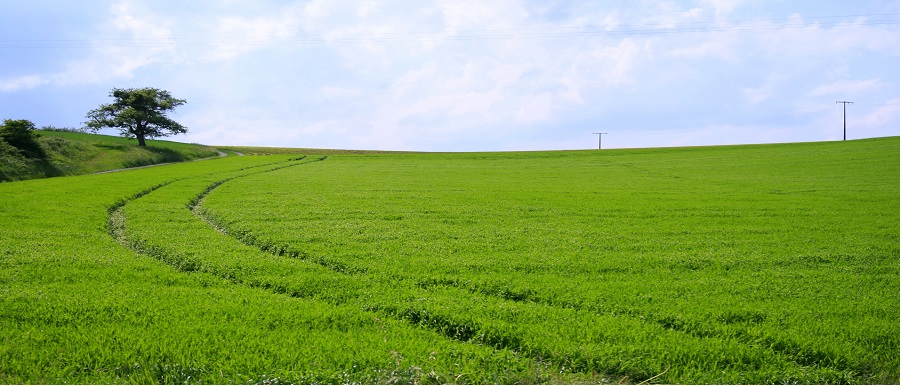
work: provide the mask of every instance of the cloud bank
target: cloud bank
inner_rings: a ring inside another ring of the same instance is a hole
[[[588,1],[499,1],[363,2],[314,0],[244,4],[214,1],[175,3],[116,1],[105,3],[90,15],[66,15],[79,21],[39,35],[15,35],[0,48],[11,54],[0,61],[0,113],[5,118],[28,118],[40,125],[79,126],[86,111],[108,101],[107,92],[114,87],[159,87],[189,101],[174,118],[190,128],[179,140],[209,144],[445,151],[568,149],[593,148],[598,142],[592,131],[606,131],[605,147],[639,147],[830,140],[841,139],[841,112],[834,100],[856,100],[850,107],[851,137],[899,135],[899,19],[897,2],[873,2],[868,9],[798,2],[789,4],[754,1],[632,2],[614,5]],[[17,19],[16,14],[40,13],[40,3],[11,10],[7,24]]]

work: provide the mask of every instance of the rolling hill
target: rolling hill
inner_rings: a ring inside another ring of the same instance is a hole
[[[876,384],[899,382],[899,204],[899,137],[838,142],[589,151],[346,154],[237,149],[268,156],[226,157],[111,173],[0,183],[0,383],[373,383],[461,383]]]
[[[207,146],[158,140],[148,140],[148,147],[139,147],[135,141],[123,137],[62,131],[37,130],[38,137],[37,142],[43,151],[43,157],[29,158],[13,151],[0,154],[0,182],[62,176],[80,175],[103,171],[172,162],[178,162],[210,157],[218,154],[216,150]]]

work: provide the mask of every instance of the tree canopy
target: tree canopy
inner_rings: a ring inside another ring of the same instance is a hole
[[[106,127],[119,129],[121,135],[130,138],[137,138],[140,146],[146,146],[145,138],[163,137],[187,132],[187,128],[166,116],[167,112],[172,111],[176,107],[186,103],[184,99],[173,98],[168,91],[152,88],[137,88],[124,89],[114,88],[109,95],[116,100],[110,104],[102,104],[99,108],[89,111],[86,116],[89,120],[86,124],[89,129],[95,132]]]
[[[35,131],[35,126],[31,121],[23,119],[5,119],[0,127],[0,142],[3,142],[15,148],[25,156],[31,158],[43,158],[45,154],[43,150],[37,142],[38,135]]]

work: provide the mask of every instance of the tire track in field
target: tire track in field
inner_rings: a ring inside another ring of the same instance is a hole
[[[676,316],[655,314],[622,307],[599,307],[562,301],[554,301],[533,292],[518,292],[505,287],[472,285],[463,284],[453,279],[417,280],[416,286],[428,291],[433,288],[452,287],[474,294],[492,297],[501,300],[537,304],[557,308],[581,309],[602,316],[618,316],[657,325],[664,329],[678,332],[701,339],[714,337],[727,340],[734,339],[761,349],[777,353],[798,366],[816,366],[844,371],[861,371],[848,364],[844,358],[831,356],[827,353],[807,348],[791,342],[752,336],[742,330],[724,331],[705,326],[696,321]],[[215,219],[202,206],[202,200],[222,183],[211,185],[189,208],[216,230],[244,244],[274,255],[311,261],[341,274],[359,274],[368,273],[365,268],[349,266],[340,262],[323,256],[315,257],[287,246],[260,240],[250,232],[234,231]],[[466,323],[461,323],[440,315],[435,315],[418,309],[398,307],[374,307],[370,309],[386,312],[415,325],[424,324],[450,338],[466,342],[471,340],[483,329]],[[490,334],[482,343],[501,349],[523,351],[524,345],[520,337]],[[386,279],[399,282],[405,278],[388,275]],[[549,357],[544,352],[537,356]]]
[[[828,353],[803,346],[791,341],[779,340],[764,336],[754,336],[741,329],[727,331],[676,315],[661,315],[623,307],[603,307],[550,299],[533,292],[516,291],[506,287],[465,284],[453,279],[434,279],[418,280],[414,278],[416,286],[428,291],[433,288],[452,287],[471,293],[495,298],[499,300],[539,304],[550,307],[564,309],[581,309],[600,316],[616,316],[656,325],[664,329],[678,332],[700,339],[715,338],[738,341],[763,350],[772,352],[801,367],[814,366],[846,372],[863,372],[844,358],[832,356]],[[261,240],[249,232],[231,230],[202,208],[202,200],[190,209],[217,230],[247,245],[275,255],[313,261],[338,273],[349,274],[368,273],[365,268],[349,266],[327,257],[314,257],[290,247]],[[420,310],[409,308],[383,307],[378,309],[414,324],[424,324],[450,338],[463,341],[469,341],[479,334],[481,328]],[[520,337],[491,335],[480,342],[498,348],[504,348],[523,352],[524,343]],[[385,275],[386,280],[399,282],[408,278]],[[202,199],[216,186],[204,193]],[[537,356],[547,357],[544,353]]]
[[[408,323],[416,327],[431,330],[449,339],[471,344],[481,344],[518,353],[539,362],[552,363],[571,373],[584,373],[595,371],[627,377],[634,380],[645,379],[658,373],[635,368],[625,369],[591,354],[587,357],[570,354],[563,357],[512,332],[499,330],[489,325],[431,309],[383,302],[376,304],[361,303],[357,303],[363,306],[363,310],[380,314]],[[245,232],[230,231],[206,212],[202,205],[205,198],[222,184],[235,179],[314,162],[326,160],[322,158],[302,163],[296,163],[238,175],[216,181],[206,187],[188,203],[187,208],[214,230],[243,244],[271,255],[311,261],[334,272],[350,275],[367,275],[366,269],[347,266],[324,257],[312,257],[283,245],[268,244]],[[283,283],[256,280],[252,277],[241,278],[227,275],[224,271],[203,266],[201,262],[184,260],[152,245],[139,245],[125,241],[125,245],[139,253],[148,255],[184,272],[201,271],[225,279],[234,284],[266,290],[273,293],[298,298],[312,298],[313,294],[301,291]],[[557,309],[576,308],[586,308],[552,302],[530,293],[520,294],[501,288],[490,289],[471,286],[463,286],[455,282],[441,281],[432,285],[419,282],[414,285],[431,294],[433,287],[449,286],[497,300],[532,303]],[[602,310],[594,309],[589,311],[601,316],[612,316],[612,311],[636,321],[657,323],[661,327],[699,338],[711,337],[730,338],[698,330],[686,321],[663,317],[642,319],[634,312],[619,310]],[[110,210],[111,234],[119,240],[125,239],[125,220],[120,210],[127,202],[138,199],[177,180],[173,180],[148,189],[139,193]],[[404,278],[391,275],[382,278],[401,286]],[[801,364],[784,357],[783,359],[796,364]],[[769,349],[758,345],[761,350]]]
[[[178,256],[171,256],[164,252],[164,248],[154,245],[131,239],[127,233],[126,218],[122,209],[129,203],[139,199],[153,192],[176,182],[197,178],[213,176],[217,174],[223,174],[234,173],[252,169],[267,168],[263,170],[257,170],[223,179],[216,182],[199,195],[205,195],[223,183],[232,179],[278,170],[307,163],[325,160],[327,155],[313,161],[299,162],[305,160],[307,156],[297,158],[292,158],[288,160],[244,167],[232,170],[220,171],[173,179],[153,186],[118,201],[108,207],[108,219],[107,224],[108,232],[117,243],[139,254],[149,256],[170,265],[183,272],[192,272],[198,270],[201,264],[190,259]],[[214,272],[207,272],[234,282],[233,278]],[[189,207],[195,204],[200,199],[196,198],[188,203]]]
[[[773,353],[787,361],[801,367],[814,365],[832,369],[851,370],[844,366],[836,366],[842,358],[834,358],[825,353],[808,350],[788,342],[770,341],[730,331],[719,331],[680,317],[655,315],[624,308],[602,308],[551,301],[534,293],[519,293],[506,288],[485,288],[480,286],[462,285],[454,280],[440,280],[432,283],[417,281],[415,285],[424,290],[447,286],[499,300],[540,304],[544,306],[561,309],[582,309],[600,316],[622,316],[640,322],[654,324],[664,329],[677,332],[700,339],[715,338],[740,341]],[[365,305],[365,310],[377,312],[405,321],[413,325],[428,328],[448,338],[469,343],[476,343],[523,353],[535,358],[548,358],[559,364],[570,362],[525,341],[522,337],[493,331],[470,321],[458,321],[453,317],[416,308],[384,305]],[[311,261],[338,273],[352,275],[368,273],[365,268],[349,266],[323,256],[315,257],[287,246],[261,240],[250,232],[231,230],[203,207],[203,199],[226,180],[211,185],[189,205],[190,210],[217,231],[238,241],[243,244],[273,255]],[[385,279],[398,283],[409,278],[386,275]],[[624,370],[611,367],[600,369],[609,374]],[[587,368],[570,369],[581,372],[599,369]],[[636,374],[629,374],[632,379],[643,379]]]
[[[616,374],[624,379],[646,379],[646,373],[635,369],[627,371],[613,364],[604,368],[579,366],[571,363],[572,358],[558,358],[552,353],[524,345],[522,338],[468,322],[460,322],[451,317],[420,308],[401,306],[364,304],[362,310],[408,323],[413,327],[430,330],[445,338],[468,344],[484,344],[499,349],[506,349],[518,356],[533,359],[539,364],[551,363],[562,368],[567,368],[570,373],[590,373],[600,371]],[[123,212],[125,205],[173,183],[187,179],[188,177],[165,182],[151,187],[118,202],[109,208],[109,232],[116,241],[138,254],[158,260],[182,272],[208,274],[248,288],[262,289],[275,294],[296,298],[315,298],[312,293],[300,292],[288,285],[257,280],[252,277],[245,277],[230,275],[224,270],[209,266],[198,260],[182,256],[177,252],[168,250],[163,246],[131,239],[127,231],[127,220]],[[189,202],[188,207],[194,214],[203,219],[196,211],[204,197],[224,183],[234,179],[324,160],[324,157],[317,160],[272,168],[222,179],[211,184]],[[331,264],[319,264],[336,272],[352,275],[362,274],[363,270],[343,269]],[[270,248],[261,248],[255,245],[250,245],[240,239],[224,234],[247,246],[254,247],[269,255],[278,255]],[[329,304],[363,304],[358,301],[326,301]]]
[[[531,358],[538,363],[551,363],[569,373],[596,373],[612,374],[623,381],[646,379],[659,373],[658,371],[647,371],[635,369],[625,369],[615,361],[605,361],[602,357],[561,356],[527,341],[521,336],[509,333],[469,320],[459,320],[454,316],[415,306],[400,306],[383,303],[373,304],[356,302],[361,305],[363,311],[372,312],[410,324],[414,327],[430,330],[448,339],[469,344],[487,345],[496,349],[508,350],[520,356]],[[355,276],[368,274],[368,269],[350,266],[324,256],[313,256],[286,246],[262,241],[249,232],[236,231],[228,228],[203,208],[203,200],[217,188],[228,181],[258,173],[253,173],[221,180],[211,184],[188,204],[188,209],[214,230],[246,246],[254,248],[271,255],[309,261],[340,274]],[[310,294],[299,293],[281,284],[264,282],[249,282],[219,275],[235,284],[267,290],[274,293],[296,298],[311,298]],[[396,285],[405,286],[402,282],[406,278],[386,275],[381,278]],[[157,256],[158,259],[169,262],[177,268],[187,271],[192,269],[183,269],[176,259],[165,256]],[[429,289],[414,285],[411,290],[431,292]],[[351,301],[346,301],[332,304],[346,304]],[[326,156],[312,162],[326,160]],[[160,251],[151,251],[158,255]],[[495,298],[501,301],[508,300]]]
[[[177,178],[162,182],[142,190],[134,194],[118,200],[111,205],[107,207],[108,216],[108,220],[107,224],[108,232],[117,242],[126,246],[130,246],[125,242],[124,225],[124,219],[121,213],[121,209],[130,202],[138,199],[158,189],[162,188],[175,182],[191,178],[196,178],[197,176]],[[279,163],[297,161],[307,158],[305,156],[299,158],[282,161],[269,164],[256,165],[237,169],[233,171],[215,172],[202,175],[208,175],[238,171],[270,166]],[[283,166],[270,170],[277,170],[287,166]],[[154,167],[160,165],[150,165]],[[257,173],[249,173],[248,175],[253,174]],[[258,173],[266,172],[264,171]]]
[[[237,240],[243,244],[256,248],[264,252],[277,256],[310,261],[340,274],[355,274],[366,273],[367,269],[363,268],[350,266],[339,261],[323,256],[314,256],[280,245],[259,240],[252,233],[237,231],[230,229],[215,218],[202,205],[206,197],[214,190],[226,182],[251,175],[247,174],[224,179],[213,183],[189,202],[188,209],[212,228],[222,234]],[[329,156],[322,156],[321,158],[291,166],[325,161]],[[279,169],[273,169],[265,172],[273,171]]]
[[[502,286],[494,286],[465,284],[453,279],[430,278],[417,283],[421,288],[452,287],[476,294],[481,294],[511,301],[542,304],[550,307],[580,309],[599,315],[618,316],[628,317],[635,320],[658,325],[662,328],[679,332],[702,339],[715,337],[726,340],[734,339],[751,346],[781,354],[788,360],[800,366],[816,366],[827,369],[833,369],[843,372],[863,373],[865,371],[849,363],[846,358],[832,356],[826,352],[806,347],[792,341],[780,340],[765,336],[754,336],[743,330],[723,331],[703,324],[695,320],[683,318],[679,316],[654,314],[624,307],[601,307],[594,305],[564,300],[551,300],[532,291],[518,291]],[[741,319],[742,315],[734,316]]]

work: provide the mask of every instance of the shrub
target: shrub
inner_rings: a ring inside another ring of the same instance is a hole
[[[6,119],[0,127],[0,137],[8,144],[20,150],[25,157],[32,158],[45,158],[46,155],[40,146],[36,141],[39,136],[35,131],[35,127],[33,123],[28,120],[21,119],[17,120],[10,119]]]
[[[67,132],[84,133],[88,133],[91,131],[86,128],[62,127],[55,127],[51,125],[45,125],[40,128],[40,130],[44,131]]]

